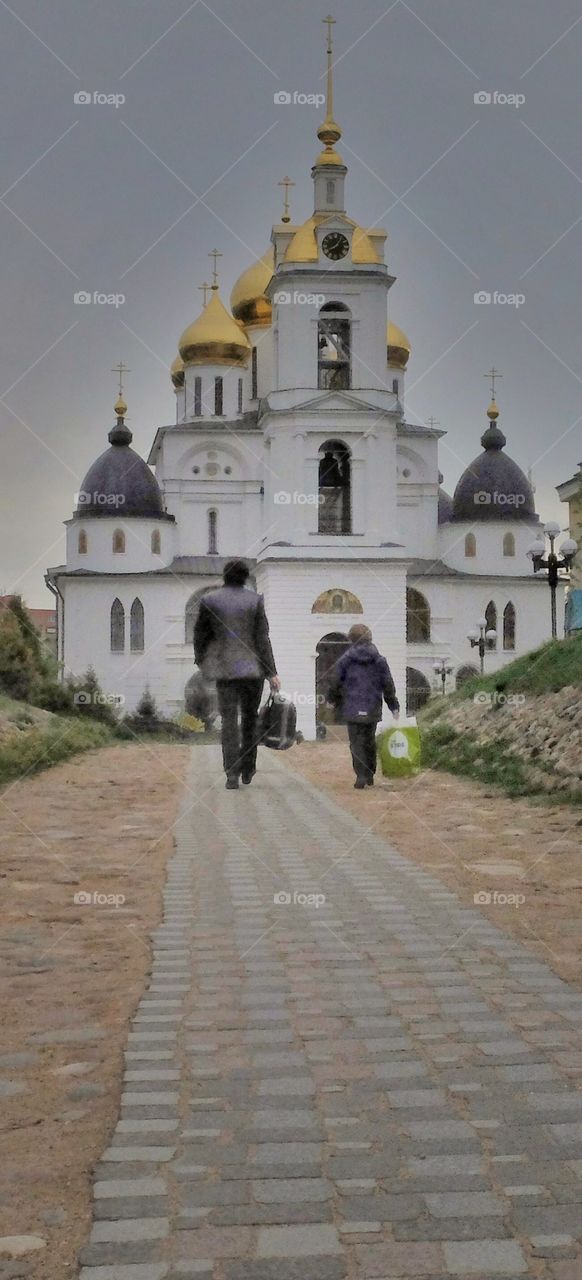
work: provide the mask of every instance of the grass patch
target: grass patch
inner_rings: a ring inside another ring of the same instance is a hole
[[[559,790],[548,794],[540,789],[539,783],[528,770],[522,760],[514,755],[512,743],[504,743],[502,736],[489,743],[480,742],[465,731],[458,731],[449,724],[424,724],[422,732],[422,761],[424,766],[464,776],[480,782],[501,788],[507,795],[513,798],[524,796],[534,797],[543,802],[582,804],[582,790]],[[536,768],[543,767],[536,761]]]
[[[471,698],[479,689],[490,692],[519,693],[537,695],[558,691],[568,685],[582,687],[582,634],[576,634],[562,640],[550,641],[540,648],[525,655],[504,668],[486,676],[477,676],[466,682],[457,693],[452,696],[455,701]]]
[[[79,718],[75,719],[54,716],[42,727],[15,729],[14,733],[0,743],[0,785],[26,775],[30,775],[60,762],[76,754],[110,744],[116,740],[113,733],[104,725]]]

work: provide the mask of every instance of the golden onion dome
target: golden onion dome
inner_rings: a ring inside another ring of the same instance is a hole
[[[245,363],[251,350],[250,344],[243,328],[227,310],[221,300],[217,291],[213,291],[210,300],[197,320],[185,329],[178,342],[179,352],[185,366],[205,364],[218,364],[233,365]]]
[[[387,351],[388,363],[401,369],[405,369],[411,352],[411,345],[407,336],[397,325],[390,321],[387,327]]]
[[[329,213],[315,214],[298,229],[286,251],[285,262],[317,262],[318,258],[317,242],[315,233],[318,226],[329,219]],[[380,261],[373,243],[366,231],[352,220],[346,218],[345,222],[353,228],[352,249],[352,259],[355,264],[376,264]]]
[[[274,272],[274,250],[271,246],[263,256],[244,271],[234,285],[230,299],[232,313],[236,320],[244,325],[269,326],[272,320],[272,304],[264,293]]]
[[[179,353],[170,367],[170,375],[174,386],[177,390],[183,387],[185,378],[184,369],[184,363]]]
[[[114,411],[118,418],[124,418],[127,412],[128,407],[126,402],[121,393],[120,394],[114,406]]]
[[[491,422],[495,422],[499,417],[499,410],[497,406],[496,402],[493,397],[492,400],[487,411],[487,415]]]

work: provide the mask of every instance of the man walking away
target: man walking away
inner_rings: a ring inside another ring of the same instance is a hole
[[[205,661],[211,660],[216,677],[218,704],[222,720],[222,749],[227,789],[238,789],[240,776],[244,784],[250,784],[256,771],[257,741],[257,717],[264,681],[268,678],[272,692],[280,689],[262,596],[245,587],[250,573],[247,564],[241,560],[231,560],[223,567],[224,586],[208,593],[201,600],[194,632],[194,651],[196,664],[203,670]],[[239,710],[241,726],[239,733]]]
[[[353,765],[356,776],[355,789],[373,785],[376,768],[376,737],[377,725],[382,716],[382,698],[396,719],[399,715],[399,705],[392,676],[387,662],[372,642],[372,632],[363,623],[352,626],[348,634],[351,646],[337,662],[328,694],[329,701],[340,708],[347,726]]]

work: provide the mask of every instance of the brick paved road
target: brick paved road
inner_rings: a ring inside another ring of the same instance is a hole
[[[94,1226],[81,1256],[81,1280],[387,1280],[399,1277],[478,1279],[523,1276],[547,1280],[582,1280],[582,1092],[575,1087],[582,1067],[582,998],[538,959],[472,909],[466,909],[438,880],[404,858],[264,752],[261,772],[249,790],[224,791],[216,748],[194,748],[187,795],[166,889],[164,921],[154,935],[153,977],[129,1032],[121,1119],[95,1173]]]

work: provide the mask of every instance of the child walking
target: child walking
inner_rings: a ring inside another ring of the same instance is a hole
[[[347,723],[348,733],[353,765],[356,776],[355,789],[363,789],[373,785],[376,768],[376,740],[377,724],[381,720],[383,698],[394,718],[398,719],[400,709],[392,676],[387,662],[372,642],[372,632],[363,624],[354,624],[347,635],[352,645],[337,662],[328,693],[328,700],[341,710],[343,720]]]

